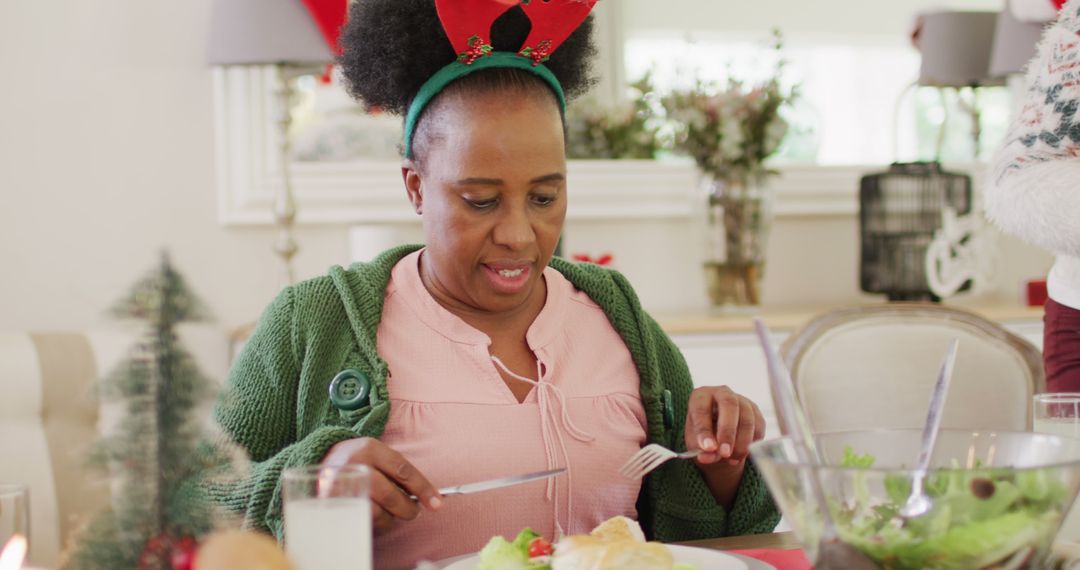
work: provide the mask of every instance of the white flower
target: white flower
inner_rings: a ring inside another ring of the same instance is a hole
[[[763,142],[763,150],[764,156],[768,156],[775,152],[788,132],[788,125],[786,121],[781,118],[777,117],[766,126],[765,133],[765,138]]]

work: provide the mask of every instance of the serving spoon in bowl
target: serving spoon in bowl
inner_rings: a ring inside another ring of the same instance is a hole
[[[912,489],[905,503],[897,512],[906,519],[916,518],[928,512],[932,506],[932,501],[925,491],[924,487],[941,422],[941,417],[955,363],[959,339],[954,339],[943,362],[932,393],[921,440],[921,446],[916,468],[912,477]]]
[[[807,467],[803,471],[810,492],[819,509],[823,528],[813,565],[816,570],[880,570],[880,566],[853,546],[841,540],[829,509],[822,484],[817,473],[817,467],[824,464],[814,442],[813,435],[801,406],[796,397],[790,373],[773,347],[768,330],[760,319],[754,318],[754,324],[758,338],[766,357],[769,377],[780,415],[788,429],[799,462]]]

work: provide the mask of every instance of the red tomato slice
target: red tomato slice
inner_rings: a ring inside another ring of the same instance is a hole
[[[530,558],[533,558],[541,556],[550,556],[553,552],[552,544],[542,537],[537,537],[530,542],[528,546],[528,554]]]

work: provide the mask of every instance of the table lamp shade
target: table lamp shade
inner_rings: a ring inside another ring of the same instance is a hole
[[[311,15],[300,0],[216,0],[213,6],[213,16],[208,60],[211,65],[273,64],[282,63],[315,64],[331,63],[334,56]]]
[[[1005,76],[1010,74],[1023,73],[1029,61],[1035,56],[1037,44],[1043,31],[1043,24],[1034,22],[1024,22],[1018,19],[1007,4],[998,19],[989,69],[993,76]]]
[[[996,12],[946,11],[929,13],[924,16],[919,39],[922,56],[919,84],[926,86],[960,87],[973,86],[1001,85],[1004,81],[991,75],[989,69],[990,59],[997,18]]]

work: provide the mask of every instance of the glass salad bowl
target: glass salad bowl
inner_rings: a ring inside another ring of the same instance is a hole
[[[806,476],[808,468],[817,471],[839,538],[863,552],[884,569],[916,569],[1041,568],[1046,564],[1054,538],[1080,487],[1080,440],[1047,434],[954,430],[940,431],[931,468],[925,480],[926,493],[934,503],[928,513],[915,518],[904,518],[897,512],[908,498],[916,472],[912,470],[919,452],[921,430],[878,430],[819,434],[814,437],[826,466],[809,467],[799,463],[792,443],[787,437],[755,443],[751,448],[752,456],[780,508],[812,561],[823,533],[822,517]]]

